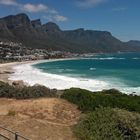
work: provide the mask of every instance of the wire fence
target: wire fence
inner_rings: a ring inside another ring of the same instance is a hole
[[[30,139],[26,138],[18,133],[17,132],[13,132],[13,131],[2,126],[0,126],[0,140],[28,140]]]

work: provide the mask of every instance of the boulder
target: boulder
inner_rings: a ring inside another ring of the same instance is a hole
[[[12,84],[13,86],[18,87],[23,87],[24,86],[24,82],[21,80],[17,80],[19,81],[13,81]]]

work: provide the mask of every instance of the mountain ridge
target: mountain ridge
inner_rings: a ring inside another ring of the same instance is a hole
[[[117,52],[140,51],[140,50],[137,46],[133,46],[133,47],[127,43],[125,43],[114,37],[110,32],[106,31],[88,30],[83,29],[85,28],[81,28],[73,30],[61,30],[59,26],[55,23],[51,22],[45,23],[47,24],[42,24],[40,19],[32,20],[25,14],[21,13],[16,15],[12,15],[2,18],[0,18],[0,39],[14,40],[23,43],[25,46],[33,48],[44,48],[50,50],[54,50],[67,51],[79,53],[104,53]]]
[[[128,45],[132,47],[140,47],[140,41],[136,40],[131,40],[127,42]]]

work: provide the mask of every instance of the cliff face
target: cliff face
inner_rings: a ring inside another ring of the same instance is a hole
[[[39,19],[31,21],[27,15],[25,14],[19,14],[17,15],[13,15],[5,17],[0,19],[0,38],[2,39],[15,40],[21,42],[28,47],[43,48],[55,50],[59,50],[75,52],[83,53],[94,52],[108,52],[129,51],[133,51],[140,50],[140,48],[134,47],[129,46],[127,43],[124,43],[112,36],[110,32],[104,31],[85,30],[82,28],[74,30],[64,31],[61,30],[57,24],[50,22],[43,25]]]
[[[37,29],[38,28],[40,28],[42,26],[41,21],[42,20],[39,19],[31,21],[32,26]]]
[[[33,27],[30,21],[30,20],[27,15],[23,14],[19,14],[15,16],[13,16],[13,15],[5,17],[1,19],[0,20],[0,24],[3,23],[1,27],[0,28],[0,29],[4,29],[3,30],[5,36],[4,37],[8,37],[9,38],[10,36],[12,40],[13,38],[15,39],[22,38],[24,36],[33,36],[35,33],[36,32]],[[3,37],[3,36],[3,33],[0,33],[0,37]]]

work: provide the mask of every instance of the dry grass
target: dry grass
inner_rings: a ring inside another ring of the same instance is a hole
[[[5,99],[0,99],[0,124],[12,129],[12,130],[20,132],[21,134],[26,136],[32,140],[66,140],[64,139],[71,140],[75,140],[75,138],[73,135],[71,128],[77,121],[79,119],[80,113],[75,105],[71,104],[66,101],[61,99],[51,98],[44,98],[40,99],[23,100]]]
[[[9,110],[7,115],[10,116],[15,116],[16,114],[17,113],[13,110]]]

